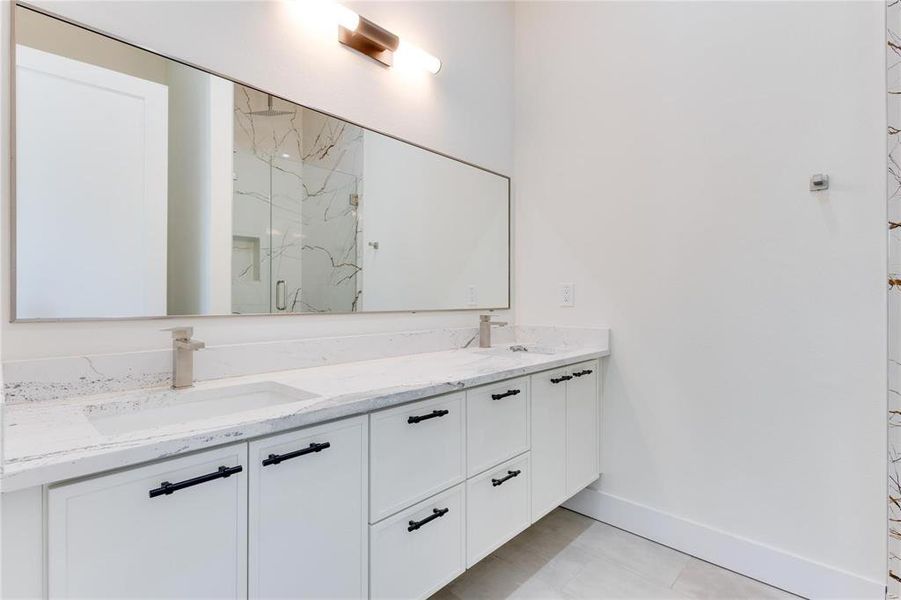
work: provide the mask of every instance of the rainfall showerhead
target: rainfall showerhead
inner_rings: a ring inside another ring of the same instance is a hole
[[[294,113],[294,111],[273,109],[273,97],[271,94],[266,97],[268,97],[267,109],[249,112],[248,114],[254,116],[272,117],[279,116],[289,115]]]

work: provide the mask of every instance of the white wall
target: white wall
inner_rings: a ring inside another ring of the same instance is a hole
[[[167,82],[169,94],[168,147],[169,170],[168,193],[167,315],[228,314],[232,312],[231,295],[232,223],[234,84],[226,80],[168,60],[167,65]]]
[[[885,418],[886,374],[884,4],[880,2],[620,3],[517,3],[515,37],[516,321],[610,326],[613,333],[607,387],[602,492],[882,583],[885,563]],[[819,171],[832,176],[830,192],[808,193],[808,176]],[[575,282],[575,308],[558,307],[558,283]]]
[[[119,1],[103,2],[42,0],[33,4],[67,17],[303,103],[507,174],[512,170],[512,7],[502,2],[365,2],[352,5],[363,15],[425,47],[444,61],[439,75],[387,70],[337,44],[333,27],[325,31],[312,28],[295,14],[295,2],[177,2]],[[178,323],[194,324],[198,338],[216,344],[441,326],[472,326],[477,318],[471,313],[427,313],[414,315],[297,316],[178,319]],[[4,293],[3,360],[84,353],[129,351],[168,346],[168,338],[157,330],[173,323],[158,320],[105,323],[8,324],[8,299]],[[8,130],[0,141],[4,162],[8,155]],[[9,281],[9,261],[5,257],[2,280]],[[7,211],[8,195],[4,196],[3,212]]]

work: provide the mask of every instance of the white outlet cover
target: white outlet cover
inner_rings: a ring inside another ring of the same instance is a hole
[[[475,285],[469,285],[467,288],[467,304],[470,306],[476,306],[478,303],[478,298],[477,289]]]
[[[572,307],[575,305],[574,296],[574,283],[560,283],[560,306],[567,307]]]

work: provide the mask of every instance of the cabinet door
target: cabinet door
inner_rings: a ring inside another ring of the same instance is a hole
[[[567,496],[571,496],[599,477],[599,411],[598,388],[598,361],[591,361],[570,367],[569,371],[574,378],[566,382],[566,478]]]
[[[250,573],[249,590],[251,598],[353,598],[365,596],[367,556],[366,552],[367,518],[367,422],[366,417],[358,417],[256,441],[250,444]]]
[[[238,598],[246,596],[246,444],[239,444],[51,488],[48,493],[48,543],[49,597],[54,598]]]
[[[567,368],[531,375],[531,486],[532,490],[531,511],[531,521],[535,522],[566,499],[566,381],[569,376]]]

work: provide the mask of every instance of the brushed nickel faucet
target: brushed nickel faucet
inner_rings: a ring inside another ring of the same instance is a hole
[[[489,314],[485,315],[480,315],[479,334],[479,348],[491,348],[491,330],[492,326],[505,326],[509,323],[502,321],[491,321],[492,315]]]
[[[192,339],[193,333],[193,327],[185,326],[166,329],[162,331],[170,331],[172,335],[173,366],[172,381],[172,388],[179,389],[193,386],[193,352],[205,348],[205,342]]]

